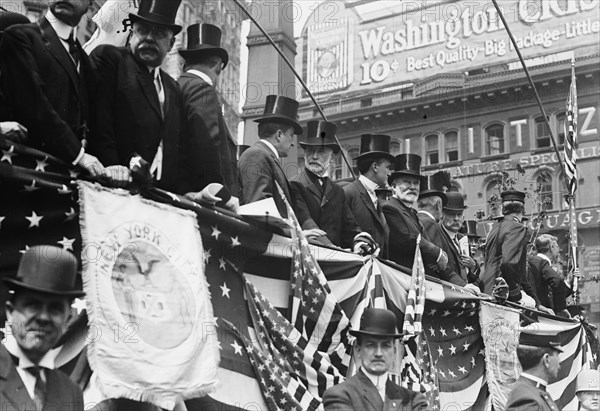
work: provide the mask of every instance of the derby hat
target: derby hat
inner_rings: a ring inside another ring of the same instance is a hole
[[[523,192],[515,190],[506,190],[501,193],[501,197],[503,202],[506,201],[515,201],[520,202],[524,204],[525,202],[525,198],[526,194]]]
[[[330,147],[333,151],[335,156],[340,150],[340,146],[337,144],[335,136],[338,127],[333,123],[326,121],[309,121],[307,124],[306,137],[304,141],[298,142],[304,149],[308,146],[321,146]]]
[[[29,19],[25,16],[21,14],[7,11],[0,10],[0,35],[4,31],[9,27],[16,24],[25,24],[30,23]]]
[[[438,180],[435,175],[425,175],[421,180],[419,196],[419,199],[434,196],[440,197],[444,206],[448,202],[447,196],[442,190],[435,185]]]
[[[387,135],[369,134],[362,134],[361,139],[360,154],[353,160],[359,160],[365,158],[385,158],[393,162],[395,159],[393,155],[389,153],[390,149],[390,143],[391,137]]]
[[[187,27],[187,49],[183,49],[179,50],[180,55],[186,60],[195,56],[208,55],[215,55],[221,57],[224,69],[229,60],[229,56],[226,50],[221,47],[221,41],[222,33],[219,27],[209,24],[203,23],[205,24],[196,23]]]
[[[421,157],[417,155],[413,154],[400,154],[395,157],[395,167],[394,171],[388,179],[390,186],[394,180],[400,176],[406,175],[409,176],[418,177],[421,181],[426,178],[421,173]]]
[[[464,204],[464,197],[462,193],[458,192],[449,192],[446,193],[448,201],[443,208],[444,210],[453,211],[462,211],[469,207]]]
[[[386,309],[370,308],[366,308],[361,317],[359,330],[349,330],[350,334],[354,336],[363,335],[397,338],[402,337],[404,334],[397,332],[397,320],[396,315],[391,311]]]
[[[132,23],[139,21],[154,25],[165,26],[173,30],[175,36],[177,34],[182,30],[182,26],[175,24],[176,15],[181,2],[181,0],[140,0],[139,6],[137,14],[131,13],[128,15]]]
[[[69,296],[75,297],[84,295],[84,292],[75,288],[78,260],[69,252],[61,248],[48,245],[42,245],[40,246],[33,246],[26,251],[21,257],[16,278],[4,278],[3,280],[9,289],[24,289],[38,292],[46,294]]]
[[[288,124],[294,127],[294,131],[296,135],[302,135],[303,129],[297,121],[297,115],[299,104],[296,100],[287,97],[275,95],[268,95],[266,101],[263,116],[253,121],[259,123],[264,123],[268,122],[273,123],[279,123]]]
[[[563,352],[559,338],[555,335],[548,335],[534,334],[523,331],[520,334],[519,345],[534,347],[545,348],[551,348],[556,350],[560,352]]]
[[[477,229],[477,221],[475,220],[465,220],[462,227],[461,232],[469,237],[478,238],[482,236],[478,234]]]

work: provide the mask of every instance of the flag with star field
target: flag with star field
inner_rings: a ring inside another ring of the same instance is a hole
[[[304,355],[303,367],[310,363],[309,369],[296,366],[278,336],[291,336],[290,277],[296,261],[306,262],[297,251],[294,240],[281,234],[277,228],[217,209],[201,207],[179,196],[151,188],[144,196],[153,200],[195,211],[204,249],[205,274],[218,327],[209,331],[217,334],[220,349],[219,388],[207,397],[186,401],[189,409],[244,410],[311,408],[318,395],[307,388],[311,379],[318,383],[337,374],[326,370],[332,362],[331,358]],[[0,187],[2,194],[0,205],[0,274],[14,276],[22,250],[34,244],[51,244],[66,248],[79,255],[81,249],[75,169],[46,154],[0,139]],[[479,325],[479,299],[459,287],[428,277],[425,283],[426,299],[423,316],[423,336],[428,348],[415,357],[415,361],[429,361],[439,385],[439,404],[443,408],[453,403],[454,409],[467,410],[489,395],[485,378],[484,346]],[[387,307],[396,313],[402,325],[411,279],[411,270],[376,258],[365,258],[339,250],[308,244],[303,253],[310,253],[326,278],[330,294],[326,301],[336,301],[348,318],[368,305],[370,298],[384,299]],[[577,367],[596,359],[585,332],[579,332],[573,337],[574,356],[565,359],[569,377]],[[574,397],[571,377],[564,379],[566,389],[559,400],[563,404],[570,404]],[[322,306],[311,301],[318,296],[309,294],[296,318],[315,318],[314,315],[300,316],[301,310]],[[256,327],[262,320],[265,324],[265,338]],[[269,382],[269,377],[278,375],[278,384]],[[311,266],[302,265],[304,272],[311,272]],[[290,405],[292,395],[298,405]]]

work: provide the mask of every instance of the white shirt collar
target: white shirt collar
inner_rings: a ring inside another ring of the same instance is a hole
[[[5,337],[6,342],[4,343],[5,347],[10,354],[19,359],[19,363],[18,368],[25,369],[29,367],[38,366],[50,369],[55,369],[55,358],[56,354],[52,351],[48,352],[40,361],[38,364],[33,363],[25,354],[21,349],[17,342],[16,338],[12,334],[8,333]]]
[[[273,145],[272,143],[267,140],[263,139],[259,140],[259,141],[265,144],[275,155],[278,160],[280,158],[278,153],[276,149]]]
[[[521,376],[531,380],[544,386],[547,386],[548,384],[549,383],[545,380],[541,378],[537,377],[525,372],[523,372],[522,371]]]
[[[359,181],[363,184],[369,193],[371,195],[375,197],[376,199],[375,189],[376,189],[378,185],[374,182],[363,175],[359,175]]]
[[[552,262],[550,258],[544,254],[540,253],[538,253],[537,256],[545,260],[549,263],[552,264]]]
[[[442,225],[441,225],[442,227],[453,241],[454,239],[457,235],[457,233],[450,231],[447,229]]]
[[[207,83],[212,86],[214,86],[212,81],[210,77],[205,73],[201,71],[193,69],[189,69],[191,70],[187,70],[187,72],[195,75],[199,77]]]
[[[66,40],[70,35],[73,31],[73,36],[76,37],[76,28],[72,27],[58,19],[52,12],[49,8],[46,14],[46,18],[61,40]]]
[[[436,220],[432,214],[427,211],[423,210],[419,210],[418,212],[419,214],[423,214],[429,216],[432,220],[436,221]]]
[[[382,397],[382,399],[385,399],[385,390],[388,377],[388,371],[383,374],[378,376],[372,374],[367,371],[366,371],[364,367],[361,367],[362,372],[366,375],[373,384],[379,390]],[[379,382],[383,383],[381,385],[381,389],[380,391],[377,384],[379,380]]]

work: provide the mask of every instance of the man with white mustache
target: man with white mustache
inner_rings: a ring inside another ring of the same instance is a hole
[[[409,269],[413,266],[417,237],[423,233],[423,226],[420,222],[416,211],[413,207],[419,196],[421,181],[423,177],[420,172],[421,157],[413,154],[401,154],[396,157],[395,170],[389,178],[389,182],[392,186],[394,191],[393,197],[386,203],[382,207],[390,231],[388,253],[389,259]],[[443,271],[447,267],[448,257],[446,253],[434,244],[422,237],[420,244],[420,248],[425,266],[431,267],[439,271]]]

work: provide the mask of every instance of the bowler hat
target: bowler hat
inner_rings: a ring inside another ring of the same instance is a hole
[[[446,204],[443,208],[444,210],[453,211],[462,211],[469,207],[464,204],[464,197],[462,193],[458,192],[449,192],[445,194],[447,195],[448,200]]]
[[[222,33],[219,27],[205,23],[204,24],[196,23],[187,27],[187,49],[183,49],[179,50],[180,55],[186,60],[195,56],[206,55],[215,55],[221,57],[223,64],[223,68],[227,65],[229,58],[227,51],[221,47],[221,41]]]
[[[437,181],[435,175],[425,175],[421,180],[419,195],[419,199],[433,196],[437,196],[441,198],[443,205],[447,205],[446,204],[448,200],[446,194],[440,189],[442,188],[435,185]]]
[[[181,0],[140,0],[139,6],[137,14],[131,13],[129,15],[131,22],[140,21],[155,25],[166,26],[172,30],[176,36],[182,29],[182,26],[175,24],[175,21],[177,13]]]
[[[523,331],[520,333],[519,344],[520,345],[543,348],[551,348],[556,350],[560,352],[563,352],[559,338],[555,335],[550,335],[534,334]]]
[[[294,99],[282,96],[274,95],[268,95],[266,101],[263,116],[253,121],[260,123],[264,123],[268,122],[273,123],[278,123],[288,124],[294,127],[294,131],[296,135],[300,135],[303,133],[303,129],[297,121],[297,115],[299,103]]]
[[[340,146],[337,144],[335,136],[338,127],[333,123],[326,121],[309,121],[307,124],[307,131],[305,141],[298,142],[304,149],[308,146],[321,146],[330,147],[333,151],[335,156],[340,150]]]
[[[417,155],[413,154],[400,154],[395,157],[395,170],[388,179],[390,186],[394,180],[400,176],[405,175],[409,176],[418,177],[422,181],[425,177],[421,173],[421,157]]]
[[[515,190],[506,190],[501,193],[501,197],[503,202],[506,201],[515,201],[523,203],[525,203],[525,198],[526,194],[523,192]]]
[[[462,227],[461,232],[469,237],[479,238],[482,237],[478,234],[477,229],[477,221],[475,220],[465,220]]]
[[[365,158],[385,158],[394,163],[394,156],[389,153],[390,149],[390,143],[391,137],[387,135],[369,134],[362,134],[361,139],[360,154],[353,160],[359,160]]]
[[[28,18],[22,14],[6,11],[0,11],[0,35],[4,31],[9,27],[16,24],[26,24],[30,22]]]
[[[84,292],[75,288],[77,269],[77,259],[69,252],[59,247],[47,245],[31,246],[21,257],[16,278],[4,278],[3,280],[10,289],[26,289],[46,294],[70,296],[75,297],[84,295]]]
[[[395,315],[392,311],[386,309],[366,308],[361,317],[359,330],[349,330],[350,334],[355,336],[362,335],[369,335],[373,336],[397,338],[401,337],[405,334],[398,333],[396,327],[397,319]]]

